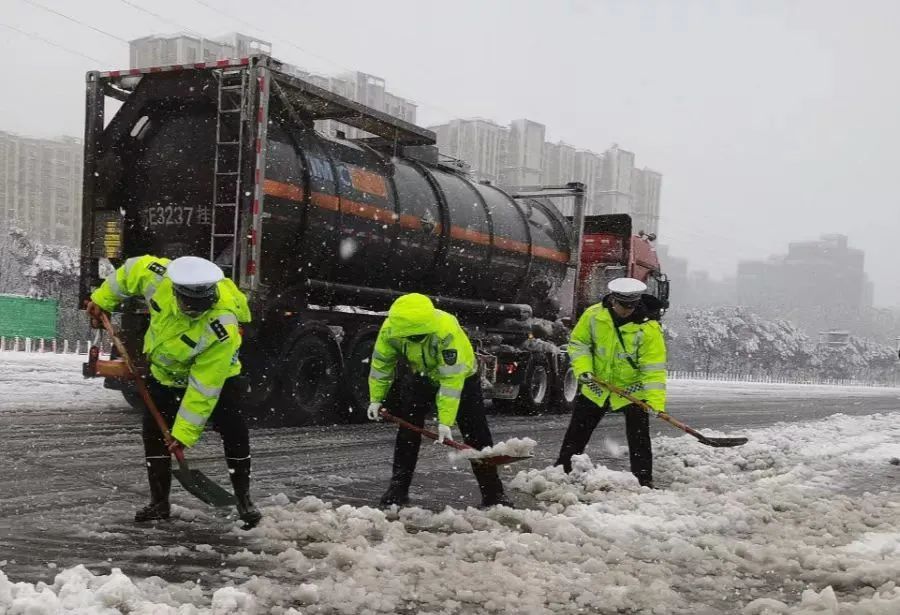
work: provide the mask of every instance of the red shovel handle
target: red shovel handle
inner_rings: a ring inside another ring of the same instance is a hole
[[[174,440],[163,417],[149,393],[143,379],[137,372],[124,344],[118,337],[106,313],[101,313],[101,320],[104,328],[107,332],[120,355],[123,359],[128,371],[132,376],[138,391],[142,399],[162,432],[166,445],[169,446]],[[173,452],[180,465],[184,468],[185,462],[183,451],[179,448]]]
[[[391,414],[382,408],[378,413],[384,418],[400,427],[413,431],[434,440],[438,440],[438,434],[432,431],[417,426]],[[500,454],[489,457],[474,458],[469,461],[474,464],[484,464],[492,466],[503,465],[530,458],[530,456],[513,456]],[[449,439],[445,439],[442,443],[450,447],[460,451],[478,450],[471,446]]]
[[[401,427],[412,431],[418,433],[431,439],[437,441],[439,435],[434,432],[417,426],[403,419],[391,414],[386,410],[382,408],[379,413],[385,419],[396,424]],[[442,443],[454,449],[462,451],[469,450],[475,450],[473,447],[450,439],[444,439]]]

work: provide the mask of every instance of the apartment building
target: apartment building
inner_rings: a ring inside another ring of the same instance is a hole
[[[0,131],[0,229],[5,230],[14,227],[22,228],[35,240],[44,243],[78,247],[80,240],[83,155],[82,140],[70,137],[63,137],[56,139],[37,139]]]

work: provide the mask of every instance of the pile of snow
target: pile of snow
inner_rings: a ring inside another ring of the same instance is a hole
[[[897,470],[888,459],[900,456],[900,431],[894,414],[834,417],[812,423],[795,423],[749,431],[750,443],[733,449],[711,449],[686,436],[654,439],[657,491],[640,487],[632,475],[592,464],[587,456],[576,457],[569,476],[558,467],[522,470],[508,484],[515,498],[530,499],[529,508],[447,509],[437,512],[412,507],[395,512],[328,503],[310,496],[293,503],[281,494],[262,502],[265,517],[258,528],[242,534],[247,548],[237,552],[218,545],[202,545],[203,550],[221,556],[225,581],[218,587],[128,577],[119,570],[98,576],[79,566],[59,572],[52,584],[13,583],[0,572],[0,613],[278,614],[429,613],[739,613],[745,615],[862,613],[884,615],[900,613],[900,503],[897,496]],[[884,489],[865,493],[851,491],[864,481]]]
[[[537,443],[534,439],[527,438],[513,438],[479,450],[475,449],[458,450],[450,453],[449,457],[453,462],[468,461],[497,456],[524,457],[529,457],[533,456],[533,451]]]

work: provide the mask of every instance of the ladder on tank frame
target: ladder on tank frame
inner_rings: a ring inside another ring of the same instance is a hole
[[[215,149],[213,184],[213,198],[211,218],[210,259],[221,267],[226,277],[234,278],[237,271],[241,231],[240,227],[241,175],[244,138],[244,121],[246,117],[248,74],[244,68],[228,68],[218,72]]]

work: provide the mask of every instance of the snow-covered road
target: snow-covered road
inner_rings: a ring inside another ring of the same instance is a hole
[[[900,465],[898,390],[686,382],[671,383],[672,413],[706,432],[748,434],[751,443],[736,449],[710,449],[660,424],[653,437],[658,491],[642,490],[627,471],[622,429],[615,416],[604,420],[589,451],[569,477],[546,465],[558,448],[566,417],[491,417],[498,439],[525,434],[539,442],[535,460],[506,470],[505,478],[520,508],[482,511],[465,506],[477,501],[470,473],[452,467],[443,448],[425,447],[414,499],[426,507],[384,512],[368,507],[386,482],[391,441],[384,425],[253,431],[256,489],[266,516],[258,529],[242,533],[230,519],[177,492],[175,520],[146,528],[135,527],[129,517],[145,497],[138,421],[116,394],[80,377],[80,357],[0,353],[0,464],[0,615],[58,613],[220,614],[233,613],[651,613],[708,614],[821,613],[900,614]],[[190,453],[204,470],[227,484],[215,435]]]

